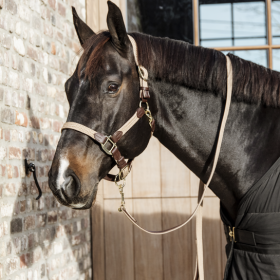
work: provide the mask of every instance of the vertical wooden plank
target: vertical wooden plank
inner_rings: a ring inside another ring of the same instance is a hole
[[[104,208],[105,230],[105,241],[106,263],[106,280],[114,280],[118,279],[127,280],[134,280],[133,241],[133,225],[125,218],[123,214],[118,212],[118,208],[120,204],[120,200],[104,200]],[[129,199],[126,203],[128,209],[132,209],[132,203]]]
[[[221,239],[222,241],[221,229],[221,225],[219,211],[219,199],[215,197],[209,197],[204,200],[203,213],[203,236],[204,268],[207,273],[207,280],[222,280],[223,278],[222,272],[223,270],[221,261],[222,257],[221,253],[222,251],[221,246],[222,248]]]
[[[171,197],[186,196],[190,196],[190,172],[186,166],[178,159],[166,148],[162,144],[160,148],[161,154],[161,175],[162,197]]]
[[[99,0],[87,0],[86,3],[86,19],[87,23],[95,32],[99,31],[100,27],[99,26]]]
[[[134,161],[132,181],[133,185],[132,190],[133,197],[161,197],[161,189],[160,166],[160,144],[158,140],[154,137],[152,137],[148,146],[144,152]]]
[[[135,267],[135,280],[163,280],[163,259],[162,240],[162,236],[156,236],[150,235],[142,231],[137,228],[134,228],[134,247],[135,261],[134,259]],[[140,225],[150,230],[162,230],[161,213],[161,199],[133,199],[134,214],[136,219]]]
[[[193,263],[192,250],[192,244],[194,241],[192,234],[192,227],[191,223],[182,228],[169,234],[163,236],[164,272],[164,279],[168,280],[171,279],[176,279],[180,280],[189,279],[193,279],[193,268],[196,263]],[[163,223],[163,229],[171,228],[185,221],[190,216],[191,208],[190,198],[169,198],[167,199],[162,199]]]
[[[92,254],[93,280],[105,280],[105,261],[104,238],[104,231],[103,208],[103,185],[104,184],[100,183],[95,204],[91,209],[92,227]]]
[[[190,223],[191,223],[191,226],[192,240],[191,244],[190,244],[192,248],[192,273],[193,273],[192,275],[194,275],[196,267],[197,252],[196,235],[196,217],[194,217]],[[192,214],[197,205],[197,197],[193,197],[189,199],[191,206],[191,212]],[[204,245],[204,241],[203,239],[203,243]],[[193,279],[193,276],[192,277],[191,279]],[[207,280],[209,279],[207,278],[206,278]]]
[[[220,219],[221,231],[221,255],[222,271],[222,275],[224,275],[225,265],[226,267],[227,258],[225,248],[227,242],[226,241],[226,237],[224,231],[224,226],[221,220]]]
[[[200,181],[198,177],[193,173],[190,171],[189,170],[190,174],[190,185],[191,195],[192,197],[196,197],[198,196],[199,182]]]

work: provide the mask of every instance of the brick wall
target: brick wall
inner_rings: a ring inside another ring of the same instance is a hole
[[[71,5],[75,6],[79,15],[85,17],[85,0],[0,0],[0,137],[0,279],[11,280],[37,280],[41,279],[62,280],[91,279],[90,226],[89,211],[75,211],[58,204],[49,189],[47,175],[60,134],[60,129],[68,112],[68,105],[64,90],[64,83],[75,67],[78,59],[78,52],[80,48],[72,23]],[[33,178],[25,176],[24,167],[24,157],[36,163],[38,179],[43,191],[43,197],[38,201],[34,200],[38,193]]]

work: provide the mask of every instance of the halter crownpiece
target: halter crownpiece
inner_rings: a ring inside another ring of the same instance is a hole
[[[138,56],[137,45],[133,37],[129,35],[128,36],[133,47],[133,51],[136,64],[138,69],[140,84],[140,100],[139,107],[131,118],[118,130],[112,135],[106,136],[101,133],[95,131],[81,124],[74,122],[66,122],[63,126],[61,130],[68,129],[72,129],[78,131],[87,135],[95,140],[100,143],[102,148],[105,153],[113,157],[119,169],[119,173],[116,175],[108,174],[103,178],[109,181],[113,181],[117,182],[125,179],[130,172],[132,167],[132,163],[133,159],[126,161],[120,152],[117,146],[117,143],[130,128],[141,118],[145,115],[148,117],[150,126],[153,134],[155,127],[155,122],[153,118],[147,101],[150,97],[148,83],[148,72],[146,68],[139,65]],[[146,110],[141,106],[144,102],[146,105]]]

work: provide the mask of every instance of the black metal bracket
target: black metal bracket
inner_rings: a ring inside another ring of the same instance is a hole
[[[38,200],[40,199],[42,195],[42,191],[39,184],[37,180],[36,172],[36,168],[35,164],[31,162],[32,163],[28,163],[27,159],[25,159],[25,169],[26,175],[29,175],[29,172],[32,172],[33,174],[34,179],[36,187],[37,187],[39,194],[37,198],[35,199]]]

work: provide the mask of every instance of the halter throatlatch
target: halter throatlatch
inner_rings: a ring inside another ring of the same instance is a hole
[[[119,169],[119,173],[116,175],[108,174],[103,178],[109,181],[114,181],[119,188],[123,198],[123,188],[125,184],[125,179],[130,172],[132,167],[132,163],[133,159],[126,160],[121,154],[117,146],[117,143],[130,128],[141,118],[145,115],[148,117],[152,133],[154,132],[155,126],[155,122],[153,118],[147,101],[150,97],[149,89],[148,84],[148,71],[144,67],[139,65],[138,58],[137,45],[133,37],[129,35],[128,36],[133,47],[133,51],[136,64],[138,69],[140,84],[140,100],[139,107],[131,118],[118,130],[112,135],[106,136],[101,133],[95,131],[81,124],[73,122],[67,122],[63,125],[62,130],[67,129],[72,129],[83,133],[89,136],[95,140],[100,143],[102,148],[105,153],[113,157]],[[124,184],[120,185],[116,182],[122,181],[122,179]],[[146,109],[141,106],[144,102]],[[124,206],[124,198],[123,201]]]

